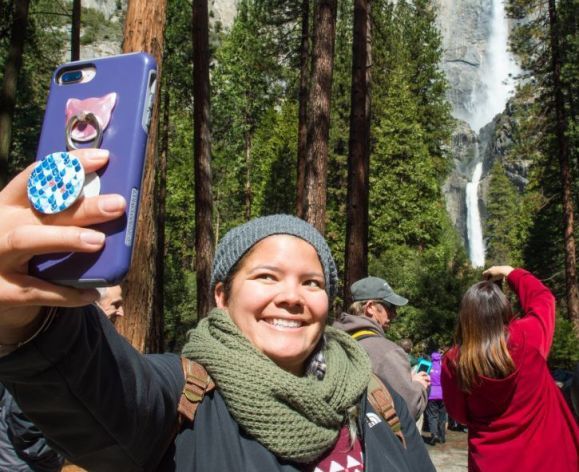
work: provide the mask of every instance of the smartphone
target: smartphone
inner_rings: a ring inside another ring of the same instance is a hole
[[[37,153],[37,161],[52,153],[87,147],[97,147],[109,150],[110,156],[107,166],[92,174],[87,175],[83,190],[85,196],[114,193],[123,195],[127,202],[127,210],[122,218],[92,227],[106,234],[105,247],[97,253],[62,253],[37,256],[30,261],[29,274],[58,284],[80,287],[95,287],[116,285],[124,278],[130,267],[136,227],[149,128],[154,103],[157,80],[157,68],[155,58],[145,53],[132,53],[90,60],[76,61],[59,66],[53,74]]]
[[[432,366],[432,362],[426,359],[422,358],[420,358],[418,363],[417,366],[417,372],[425,372],[428,374],[430,373]]]

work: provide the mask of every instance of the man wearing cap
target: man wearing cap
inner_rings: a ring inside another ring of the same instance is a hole
[[[358,340],[369,355],[374,373],[403,397],[407,403],[410,413],[416,419],[423,413],[427,404],[427,391],[430,381],[428,374],[424,372],[412,373],[408,357],[404,350],[399,345],[385,338],[385,332],[396,315],[396,307],[408,304],[407,299],[395,293],[388,283],[381,278],[369,276],[356,282],[351,286],[351,293],[353,301],[348,313],[342,313],[333,326],[345,331]]]

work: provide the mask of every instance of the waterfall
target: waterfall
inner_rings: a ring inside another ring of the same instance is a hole
[[[479,71],[480,82],[478,87],[474,87],[469,108],[471,112],[467,120],[474,131],[480,134],[481,128],[490,123],[497,114],[503,111],[507,101],[514,88],[513,78],[518,74],[519,70],[512,56],[508,50],[508,25],[503,0],[492,0],[490,4],[490,26],[486,52]],[[484,156],[480,149],[480,143],[475,155],[472,177],[466,187],[467,229],[469,254],[473,267],[479,267],[484,266],[485,258],[485,250],[478,201],[478,189],[482,174]]]
[[[466,186],[467,225],[468,238],[469,242],[469,256],[473,267],[480,267],[484,266],[485,258],[485,250],[482,233],[482,228],[478,203],[478,190],[480,181],[482,174],[482,161],[479,160],[475,166],[472,179]]]

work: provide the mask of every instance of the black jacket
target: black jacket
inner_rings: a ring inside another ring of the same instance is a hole
[[[177,405],[184,382],[179,357],[171,354],[141,356],[117,333],[110,322],[92,306],[79,309],[62,309],[46,332],[10,355],[0,359],[0,379],[11,391],[29,418],[41,427],[54,447],[62,452],[72,461],[92,471],[253,471],[290,471],[301,470],[295,465],[281,462],[258,442],[243,434],[229,413],[219,391],[214,391],[200,404],[194,424],[187,424],[177,433]],[[393,392],[397,411],[404,429],[408,448],[404,449],[384,421],[370,427],[365,415],[374,413],[364,398],[361,402],[360,429],[364,445],[366,471],[434,471],[432,463],[403,401]]]
[[[48,446],[46,439],[38,428],[25,416],[8,391],[0,383],[0,471],[21,472],[59,472],[65,459]]]

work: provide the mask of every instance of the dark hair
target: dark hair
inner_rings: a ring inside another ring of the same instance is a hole
[[[400,340],[399,339],[398,344],[406,353],[410,353],[411,352],[413,347],[413,343],[411,339],[408,338],[404,338]]]
[[[484,281],[471,286],[464,295],[460,305],[456,335],[456,341],[460,352],[457,362],[457,372],[462,389],[467,392],[471,391],[481,375],[492,378],[505,378],[516,369],[507,347],[507,327],[513,317],[511,304],[503,293],[495,283],[488,281]]]

